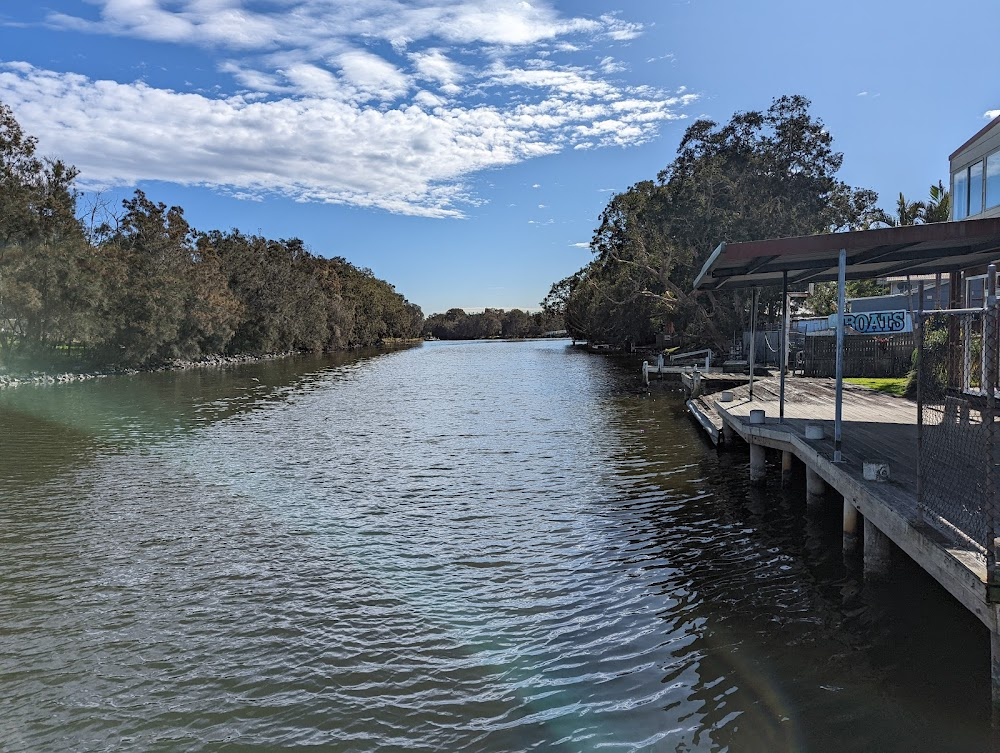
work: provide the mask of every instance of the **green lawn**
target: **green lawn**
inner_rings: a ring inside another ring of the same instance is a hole
[[[881,392],[897,396],[903,396],[905,392],[907,381],[906,377],[898,378],[845,378],[844,381],[866,387]]]

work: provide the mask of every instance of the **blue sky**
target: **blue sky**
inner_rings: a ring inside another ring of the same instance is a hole
[[[930,183],[947,179],[947,156],[1000,110],[995,54],[986,37],[961,34],[1000,26],[1000,6],[993,0],[950,3],[842,0],[834,4],[783,1],[705,0],[643,2],[472,0],[47,0],[0,3],[0,96],[45,153],[78,166],[81,185],[115,206],[137,186],[155,200],[181,205],[194,226],[300,238],[319,256],[341,255],[387,279],[428,314],[452,307],[536,307],[551,284],[589,261],[588,242],[611,193],[653,176],[672,159],[684,128],[701,116],[724,122],[737,110],[764,109],[781,94],[807,95],[846,158],[840,176],[851,185],[873,188],[890,211],[900,190],[912,199],[925,198]]]

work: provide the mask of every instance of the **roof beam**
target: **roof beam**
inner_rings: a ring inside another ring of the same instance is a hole
[[[919,242],[911,242],[900,244],[884,245],[861,252],[849,258],[848,263],[849,265],[873,262],[919,244]]]

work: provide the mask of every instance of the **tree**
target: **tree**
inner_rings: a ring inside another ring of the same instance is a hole
[[[951,199],[950,192],[944,187],[943,183],[940,179],[936,185],[931,185],[929,191],[929,200],[923,204],[923,210],[921,214],[922,221],[926,223],[942,222],[951,221]]]
[[[576,336],[609,341],[651,341],[655,332],[668,327],[691,338],[722,346],[749,320],[748,292],[692,292],[693,279],[717,243],[811,234],[860,226],[874,213],[875,193],[851,188],[835,177],[843,161],[824,125],[808,113],[809,101],[797,95],[777,98],[765,112],[736,113],[726,125],[700,119],[685,131],[675,159],[652,181],[643,181],[613,197],[603,212],[592,245],[596,259],[552,295],[570,294],[563,306],[567,329]],[[775,319],[781,307],[780,295],[772,292],[762,297],[763,315]]]
[[[234,231],[198,233],[188,224],[182,208],[152,201],[141,190],[123,202],[121,214],[113,214],[98,196],[77,219],[76,169],[61,162],[36,156],[37,141],[22,131],[10,108],[0,103],[0,356],[6,357],[15,347],[28,354],[70,344],[86,351],[103,365],[152,366],[174,358],[194,358],[213,353],[258,353],[374,345],[388,338],[417,336],[423,324],[423,313],[387,283],[339,258],[318,259],[297,238],[277,241]]]

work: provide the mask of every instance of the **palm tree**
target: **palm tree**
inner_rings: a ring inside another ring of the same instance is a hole
[[[902,192],[898,195],[896,215],[892,216],[880,209],[876,212],[875,222],[884,224],[890,227],[907,226],[917,224],[917,220],[923,220],[926,204],[920,201],[907,201]]]
[[[939,180],[938,184],[930,186],[930,199],[923,204],[923,208],[920,218],[924,223],[945,222],[951,220],[951,209],[950,192],[943,186],[943,182]]]

